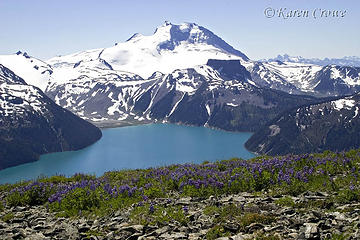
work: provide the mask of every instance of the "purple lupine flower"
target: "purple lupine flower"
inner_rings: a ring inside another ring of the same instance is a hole
[[[153,204],[151,204],[149,208],[149,212],[152,213],[155,211],[155,208]]]
[[[355,189],[355,187],[353,183],[351,181],[350,184],[349,189],[352,191],[356,190]]]

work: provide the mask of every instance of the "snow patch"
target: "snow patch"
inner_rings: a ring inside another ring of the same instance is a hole
[[[277,125],[270,125],[269,128],[271,130],[270,137],[276,136],[276,135],[280,133],[280,127]]]
[[[234,107],[240,106],[239,105],[232,103],[226,103],[226,105]]]
[[[211,114],[211,110],[209,104],[206,104],[205,106],[209,117]]]
[[[344,98],[346,99],[341,99],[334,101],[331,102],[333,107],[335,108],[333,109],[340,111],[338,110],[346,109],[350,110],[351,108],[355,106],[355,100]]]
[[[354,116],[353,118],[357,117],[359,113],[359,107],[356,107],[355,111]]]

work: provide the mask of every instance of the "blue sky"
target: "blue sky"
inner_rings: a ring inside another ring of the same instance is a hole
[[[339,0],[253,0],[249,1],[239,0],[120,0],[63,0],[59,1],[45,0],[0,0],[0,54],[8,54],[21,50],[41,59],[47,59],[54,56],[68,54],[88,49],[112,46],[116,42],[126,41],[132,34],[137,32],[147,35],[152,34],[156,27],[160,25],[166,20],[177,24],[183,22],[194,22],[209,29],[222,38],[227,42],[253,59],[274,57],[278,54],[300,55],[306,57],[329,57],[360,56],[360,1],[356,0],[343,1]],[[341,10],[347,10],[344,18],[296,18],[284,19],[280,17],[266,18],[263,11],[269,7],[276,10],[281,8],[289,10],[307,10],[311,13],[314,9]]]

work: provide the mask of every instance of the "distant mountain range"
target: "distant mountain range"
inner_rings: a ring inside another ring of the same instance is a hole
[[[20,51],[12,55],[0,55],[0,63],[10,69],[27,83],[39,88],[58,105],[99,126],[111,126],[127,124],[154,122],[167,122],[211,127],[233,131],[263,131],[261,135],[257,132],[247,146],[255,151],[277,154],[275,150],[259,150],[259,146],[265,138],[267,124],[288,111],[330,100],[334,97],[350,95],[360,90],[360,67],[336,65],[317,64],[312,62],[305,62],[302,58],[294,59],[288,56],[264,61],[252,61],[243,53],[235,49],[209,30],[194,23],[186,23],[177,25],[166,22],[156,29],[153,35],[147,36],[136,34],[123,43],[118,43],[111,47],[85,51],[65,56],[58,56],[45,62]],[[303,147],[297,152],[305,152],[316,149]],[[320,150],[334,145],[317,146]],[[304,138],[293,138],[300,142]]]
[[[325,59],[313,58],[308,59],[300,56],[290,56],[287,54],[283,54],[285,55],[278,55],[277,57],[268,59],[262,59],[258,61],[263,62],[270,62],[279,61],[283,62],[300,63],[313,64],[321,66],[334,65],[341,66],[356,67],[360,67],[360,57],[354,56],[346,56],[342,58],[323,58]]]

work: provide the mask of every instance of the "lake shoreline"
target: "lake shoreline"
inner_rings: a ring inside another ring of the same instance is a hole
[[[131,127],[125,127],[125,124],[120,125],[124,127],[108,128],[102,128],[103,136],[99,141],[88,147],[77,151],[70,151],[46,154],[40,156],[40,160],[6,169],[0,171],[0,183],[23,181],[34,179],[41,175],[49,176],[62,174],[68,176],[78,172],[95,174],[96,176],[100,176],[107,171],[127,169],[134,169],[190,163],[201,163],[205,161],[214,162],[218,160],[235,158],[250,159],[256,156],[245,148],[244,144],[252,133],[236,132],[232,132],[198,126],[185,126],[184,124],[159,123],[152,123],[133,125],[126,125]]]
[[[204,127],[209,129],[227,132],[236,133],[247,133],[254,134],[254,132],[244,131],[232,131],[214,127],[210,126],[203,126],[195,125],[180,123],[165,122],[151,121],[146,121],[142,122],[136,121],[138,122],[119,120],[121,121],[113,121],[95,122],[90,122],[99,128],[102,129],[106,129],[124,127],[137,126],[141,125],[158,124],[172,124],[180,126],[197,127]],[[244,148],[248,151],[252,153],[256,157],[262,154],[257,153],[250,150],[244,144]]]
[[[158,124],[167,124],[179,126],[194,127],[202,127],[213,130],[228,132],[233,133],[248,133],[252,134],[255,132],[245,131],[236,131],[226,130],[224,129],[211,126],[199,125],[187,124],[183,123],[179,123],[164,121],[145,121],[139,122],[125,121],[122,120],[118,121],[109,121],[97,122],[89,121],[96,126],[101,129],[118,128],[124,127],[135,126],[143,125]]]

